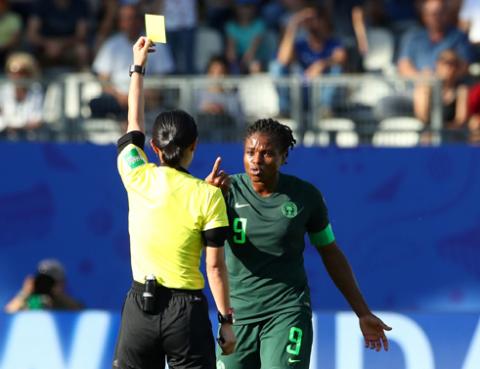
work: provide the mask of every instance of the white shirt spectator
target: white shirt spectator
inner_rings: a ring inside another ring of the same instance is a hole
[[[459,17],[461,21],[467,22],[470,24],[469,35],[470,42],[475,43],[480,43],[480,0],[464,0],[461,8]]]
[[[128,72],[130,66],[133,62],[132,55],[132,48],[133,44],[123,33],[119,33],[109,38],[100,49],[94,61],[92,68],[95,73],[109,75],[112,83],[117,90],[123,93],[128,93],[129,84],[130,80]],[[167,74],[174,71],[174,66],[170,50],[166,44],[156,44],[156,52],[149,56],[146,72],[147,75],[156,75]]]
[[[42,121],[43,113],[43,91],[41,86],[37,83],[32,84],[29,88],[26,97],[23,101],[17,101],[15,94],[15,86],[11,83],[8,82],[0,87],[0,132],[7,128],[21,129],[32,123],[37,123]]]
[[[164,0],[164,10],[163,12],[165,16],[166,28],[169,31],[175,31],[187,28],[194,28],[197,23],[197,5],[196,7],[197,0]]]

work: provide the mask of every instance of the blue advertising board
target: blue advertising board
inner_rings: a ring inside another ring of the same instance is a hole
[[[478,369],[480,361],[480,315],[463,313],[415,314],[401,314],[390,312],[376,312],[382,319],[394,328],[388,334],[391,349],[387,352],[375,352],[364,348],[356,316],[348,312],[314,313],[314,338],[310,369]],[[12,315],[0,315],[0,369],[110,369],[119,322],[119,314],[103,311],[89,311],[81,313],[65,313],[29,312]]]
[[[351,263],[365,296],[373,309],[382,310],[433,311],[480,311],[480,170],[480,147],[454,147],[399,149],[358,148],[345,150],[333,148],[294,148],[283,170],[314,183],[322,192],[329,208],[331,222],[338,241]],[[0,306],[4,305],[19,289],[26,275],[34,273],[37,262],[46,257],[56,257],[66,266],[69,292],[91,309],[119,309],[131,281],[129,243],[127,223],[128,209],[127,198],[116,169],[116,147],[85,144],[58,144],[0,143],[0,242]],[[348,306],[329,279],[314,248],[306,245],[305,262],[310,283],[314,308],[326,310],[346,310]],[[217,155],[222,155],[224,168],[230,173],[242,171],[242,146],[226,145],[200,145],[191,169],[194,174],[203,178],[208,174]]]

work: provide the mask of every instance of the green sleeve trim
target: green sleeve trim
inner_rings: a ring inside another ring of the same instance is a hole
[[[310,233],[309,236],[311,243],[316,246],[319,247],[325,246],[331,244],[334,240],[335,242],[335,237],[330,223],[321,231],[316,233]]]

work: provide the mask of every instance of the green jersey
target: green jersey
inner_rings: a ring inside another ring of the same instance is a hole
[[[329,223],[327,211],[322,195],[314,186],[294,176],[280,174],[276,192],[267,197],[263,197],[256,193],[249,178],[246,174],[231,175],[231,184],[227,202],[229,219],[232,230],[229,235],[226,255],[231,291],[232,305],[235,309],[237,322],[245,324],[267,318],[279,312],[292,311],[306,308],[310,310],[310,296],[304,264],[303,255],[305,247],[304,237],[307,232],[313,244],[317,246],[328,245],[335,240]]]

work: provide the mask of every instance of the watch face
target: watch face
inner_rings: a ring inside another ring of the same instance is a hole
[[[134,72],[136,72],[143,75],[145,74],[145,68],[139,65],[135,65],[131,64],[129,69],[129,73],[130,77]]]

